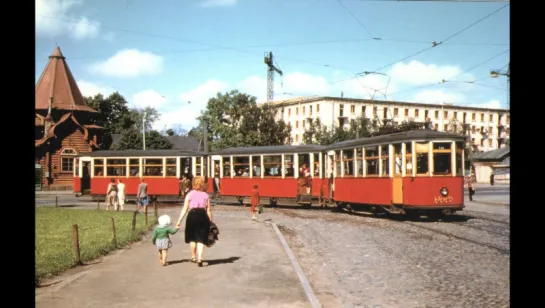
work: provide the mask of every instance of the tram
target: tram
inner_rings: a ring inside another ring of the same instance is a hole
[[[120,151],[102,150],[80,155],[74,158],[74,192],[81,192],[89,190],[94,200],[105,200],[108,185],[112,179],[124,181],[126,188],[126,193],[128,200],[135,200],[140,181],[143,177],[148,185],[148,195],[153,199],[160,201],[180,201],[181,194],[180,185],[180,178],[184,174],[190,178],[197,176],[204,176],[206,172],[206,153],[195,151],[163,150],[128,150]]]
[[[451,214],[464,208],[463,190],[464,176],[464,136],[429,130],[414,130],[404,132],[340,142],[326,147],[328,164],[333,176],[333,198],[336,203],[362,206],[373,213],[382,212],[413,215],[425,213],[431,215]]]
[[[280,146],[269,146],[230,148],[211,153],[210,158],[209,190],[213,185],[214,177],[219,177],[221,197],[235,197],[241,205],[244,198],[250,195],[253,185],[257,183],[261,198],[269,198],[270,206],[276,206],[279,198],[293,200],[301,205],[311,205],[313,199],[321,200],[325,198],[325,193],[327,189],[324,173],[325,169],[324,146],[314,145],[284,145]]]

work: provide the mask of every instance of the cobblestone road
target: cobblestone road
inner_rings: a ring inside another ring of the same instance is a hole
[[[326,210],[282,209],[266,209],[260,220],[272,220],[279,225],[324,307],[509,307],[509,216],[467,211],[451,217],[448,221],[433,222],[419,221],[405,221],[396,219],[334,213]],[[231,211],[233,215],[240,215],[239,211],[245,211],[249,217],[248,208],[216,206],[217,210]]]

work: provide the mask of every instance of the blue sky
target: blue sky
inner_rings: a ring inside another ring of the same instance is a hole
[[[155,128],[162,129],[176,124],[189,129],[207,100],[217,92],[235,89],[254,95],[262,102],[266,97],[266,66],[263,62],[264,52],[272,51],[284,75],[275,79],[275,98],[281,100],[299,96],[326,95],[360,98],[393,99],[399,101],[437,103],[505,108],[507,99],[506,78],[489,78],[490,69],[506,69],[509,61],[509,6],[491,14],[508,3],[504,2],[483,3],[403,1],[323,0],[166,0],[159,1],[127,0],[113,1],[105,0],[36,0],[36,82],[55,47],[59,45],[84,95],[119,91],[133,107],[154,106],[163,114]],[[472,24],[472,26],[437,46],[400,62],[404,58],[432,46],[432,42],[441,42]],[[378,70],[378,74],[354,77],[358,72]]]

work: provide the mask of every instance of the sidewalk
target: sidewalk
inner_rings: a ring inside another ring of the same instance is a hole
[[[208,264],[201,268],[189,261],[190,257],[189,245],[184,242],[184,224],[177,234],[171,237],[174,246],[169,250],[170,265],[163,267],[159,264],[158,256],[150,238],[133,245],[122,253],[107,258],[82,273],[81,277],[61,287],[52,286],[36,289],[36,307],[44,308],[51,307],[61,308],[114,307],[269,307],[310,307],[309,301],[289,259],[271,225],[261,222],[253,222],[246,213],[216,211],[213,218],[220,230],[219,240],[212,248],[205,248],[204,259]],[[175,222],[181,208],[163,210],[160,214],[169,214]]]

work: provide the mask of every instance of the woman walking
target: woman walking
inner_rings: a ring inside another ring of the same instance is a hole
[[[191,252],[191,261],[198,264],[199,268],[203,266],[202,259],[204,246],[208,244],[208,237],[210,232],[210,228],[212,220],[212,216],[210,202],[208,194],[204,190],[204,181],[202,177],[195,177],[193,181],[193,190],[189,192],[185,199],[183,208],[177,223],[176,227],[179,228],[184,217],[187,214],[185,229],[185,242],[190,244]]]

